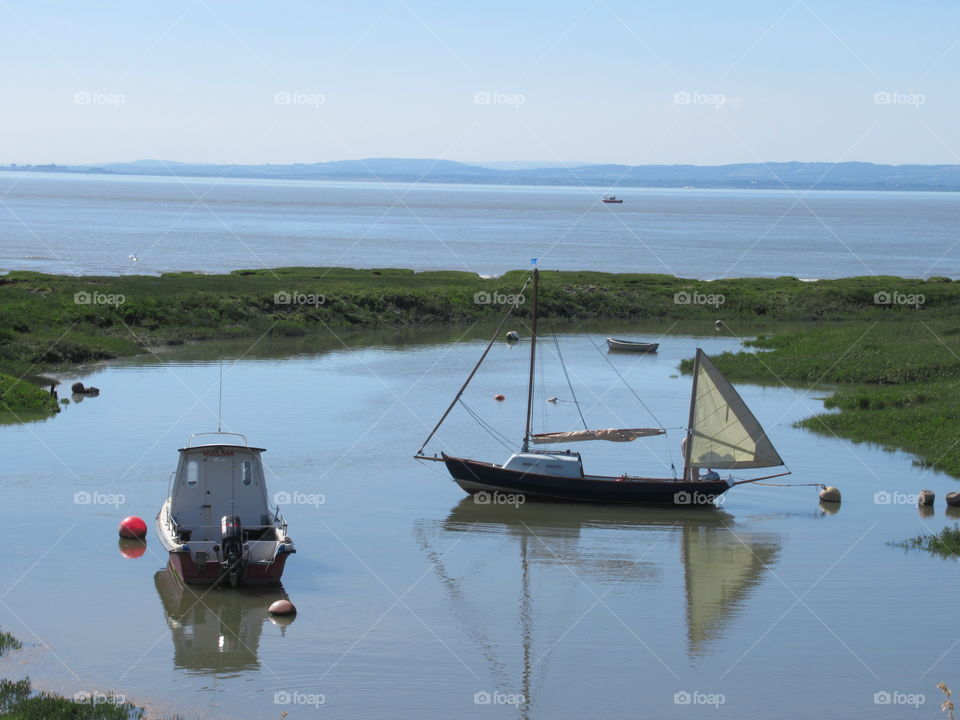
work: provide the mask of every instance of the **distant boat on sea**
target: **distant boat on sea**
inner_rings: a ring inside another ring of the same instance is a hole
[[[613,204],[622,204],[623,200],[618,198],[613,195],[604,195],[602,199],[602,203]]]

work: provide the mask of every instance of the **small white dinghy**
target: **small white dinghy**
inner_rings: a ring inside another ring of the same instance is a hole
[[[261,456],[265,449],[250,447],[245,436],[235,433],[216,432],[191,435],[186,448],[181,448],[178,466],[171,480],[167,499],[156,518],[156,530],[161,543],[168,552],[171,567],[186,583],[237,586],[243,584],[267,584],[279,582],[288,556],[296,551],[287,533],[287,526],[278,509],[269,506]],[[211,442],[195,442],[197,438],[211,438]]]
[[[609,349],[615,351],[645,353],[656,353],[659,347],[659,343],[642,342],[612,338],[608,337],[606,340]]]

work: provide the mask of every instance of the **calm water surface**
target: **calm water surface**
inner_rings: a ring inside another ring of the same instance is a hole
[[[103,390],[46,422],[0,428],[5,473],[0,505],[7,540],[0,624],[26,641],[28,648],[3,662],[6,675],[28,674],[38,685],[68,693],[114,689],[161,712],[206,718],[375,718],[676,718],[939,717],[936,682],[960,683],[960,652],[951,620],[960,586],[956,563],[889,547],[887,543],[952,523],[941,500],[956,482],[913,466],[908,457],[794,429],[791,423],[821,408],[809,391],[743,385],[742,392],[795,474],[786,481],[836,483],[845,494],[842,506],[822,510],[812,487],[739,486],[715,510],[585,507],[548,504],[481,506],[466,498],[438,466],[409,459],[479,354],[483,341],[394,342],[354,335],[345,349],[310,339],[261,347],[226,346],[223,429],[245,433],[264,448],[271,493],[286,492],[301,502],[283,506],[299,551],[288,564],[282,589],[257,592],[187,590],[170,576],[152,528],[144,557],[124,559],[116,539],[117,520],[132,513],[152,520],[163,501],[179,448],[191,433],[216,429],[218,369],[211,346],[112,364],[82,377]],[[659,356],[610,356],[666,427],[685,423],[690,381],[675,368],[699,344],[711,353],[736,348],[734,339],[665,336]],[[617,380],[585,334],[568,334],[561,345],[587,419],[599,426],[649,424],[650,418]],[[465,401],[513,442],[518,439],[524,409],[525,350],[497,345]],[[583,449],[588,472],[670,473],[680,434]],[[458,408],[431,447],[498,461],[508,453]],[[572,403],[538,404],[536,427],[562,431],[577,423]],[[550,344],[545,347],[543,395],[571,399]],[[292,624],[270,621],[266,606],[286,592],[300,610]],[[937,508],[923,517],[901,495],[927,487],[938,492]],[[925,695],[920,709],[873,702],[883,692]],[[874,502],[882,490],[893,502]]]
[[[2,172],[0,176],[0,272],[19,269],[71,274],[155,273],[185,270],[218,273],[240,268],[302,266],[401,267],[416,269],[457,269],[491,275],[528,266],[530,257],[540,257],[543,268],[657,273],[706,278],[750,276],[821,278],[881,274],[911,277],[960,276],[960,196],[956,193],[618,189],[623,205],[601,205],[602,188],[573,188],[109,177]]]

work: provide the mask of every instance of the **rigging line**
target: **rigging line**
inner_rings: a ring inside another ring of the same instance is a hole
[[[554,333],[553,338],[559,360],[562,368],[570,391],[577,409],[579,415],[585,430],[590,430],[582,413],[581,407],[579,403],[570,378],[567,369],[561,350],[558,338]]]
[[[222,400],[223,378],[223,359],[220,357],[219,370],[219,390],[218,413],[218,433],[222,431]]]
[[[509,444],[509,439],[494,429],[492,425],[483,420],[474,410],[461,400],[460,403],[468,413],[479,425],[499,443],[510,452],[513,454],[514,450]]]
[[[772,483],[756,482],[752,484],[765,486],[782,487],[818,487],[822,489],[826,489],[825,485],[821,483]]]
[[[468,413],[490,434],[497,439],[509,445],[510,441],[510,438],[500,432],[489,422],[483,419],[480,414],[461,400],[460,403]]]
[[[587,337],[596,350],[604,359],[625,386],[656,422],[659,428],[664,429],[664,425],[640,397],[606,355],[599,348],[591,336],[587,334]]]
[[[504,316],[476,364],[435,426],[422,444],[417,454],[422,454],[426,446],[446,419],[465,391],[490,351],[506,322],[520,303],[524,292],[531,280],[528,278],[510,307]]]
[[[541,420],[542,424],[541,427],[543,432],[546,432],[548,427],[547,418],[547,405],[546,401],[547,395],[545,387],[544,357],[546,353],[541,352],[538,356],[539,370],[540,396]]]
[[[604,359],[618,377],[637,400],[650,415],[661,429],[666,430],[663,424],[659,419],[640,397],[629,383],[625,379],[605,353],[601,352],[593,338],[588,333],[587,338],[597,351]],[[664,432],[664,437],[667,443],[668,453],[668,457],[671,467],[675,469],[672,446],[666,432]]]

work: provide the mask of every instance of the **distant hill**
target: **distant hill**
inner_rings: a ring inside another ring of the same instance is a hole
[[[633,166],[613,164],[545,163],[539,168],[528,162],[475,164],[429,159],[372,158],[314,163],[247,165],[223,165],[145,160],[123,163],[107,163],[84,166],[43,165],[39,166],[9,165],[0,168],[7,171],[103,173],[123,175],[148,175],[315,180],[337,180],[565,186],[582,185],[603,188],[623,187],[797,189],[873,190],[921,190],[960,191],[960,165],[885,165],[861,162],[827,163],[792,162],[735,164],[711,166],[687,165],[647,165]]]

